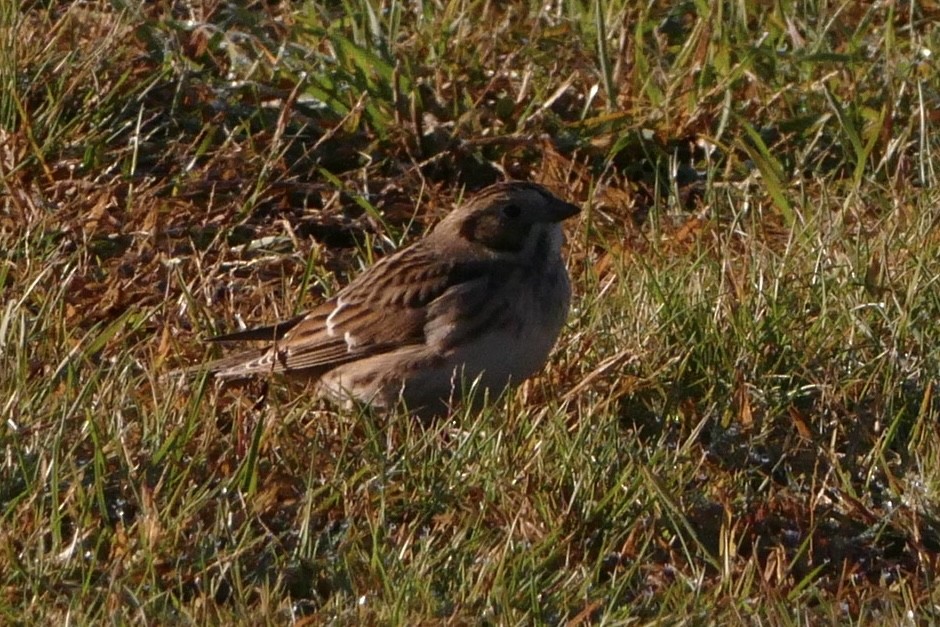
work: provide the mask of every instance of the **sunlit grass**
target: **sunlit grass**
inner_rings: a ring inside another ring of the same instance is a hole
[[[43,3],[4,8],[0,81],[0,291],[0,403],[4,418],[0,432],[0,615],[10,622],[380,623],[487,622],[498,624],[660,622],[770,623],[931,621],[937,617],[940,378],[940,246],[935,9],[895,4],[763,3],[490,2],[348,2],[280,6]],[[204,378],[185,383],[165,374],[208,356],[199,338],[246,323],[288,316],[335,290],[363,267],[423,232],[465,193],[506,176],[543,181],[586,208],[567,236],[575,300],[569,324],[546,371],[515,394],[426,425],[407,416],[333,410],[296,386],[261,382],[224,390]]]

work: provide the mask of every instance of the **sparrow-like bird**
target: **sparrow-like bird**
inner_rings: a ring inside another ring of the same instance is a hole
[[[539,184],[506,181],[488,187],[454,210],[421,240],[377,262],[330,299],[307,312],[274,325],[218,336],[210,341],[266,341],[268,346],[228,356],[200,367],[228,380],[274,372],[314,379],[317,393],[342,404],[355,401],[388,409],[403,399],[408,409],[420,413],[440,413],[472,383],[495,394],[536,374],[545,364],[567,317],[571,293],[568,274],[560,252],[564,239],[560,223],[578,213],[579,208],[558,198]]]

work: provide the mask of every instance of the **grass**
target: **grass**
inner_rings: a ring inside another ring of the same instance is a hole
[[[928,623],[938,620],[940,544],[940,329],[940,154],[937,3],[715,2],[526,2],[346,0],[297,4],[18,2],[0,8],[0,203],[0,408],[0,617],[10,623],[488,623]],[[586,208],[569,230],[568,255],[576,296],[568,326],[546,371],[512,396],[425,426],[400,415],[334,411],[297,388],[262,382],[222,390],[206,379],[184,386],[160,378],[171,368],[207,358],[204,335],[295,312],[332,292],[363,267],[424,232],[462,195],[506,176],[545,182]]]

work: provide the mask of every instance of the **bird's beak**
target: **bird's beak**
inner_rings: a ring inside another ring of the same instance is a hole
[[[553,203],[550,209],[550,215],[553,222],[560,222],[576,215],[580,212],[580,207],[564,201],[559,200],[558,202]]]

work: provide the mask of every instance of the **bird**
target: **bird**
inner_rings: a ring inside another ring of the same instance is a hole
[[[211,342],[263,341],[265,346],[241,351],[190,370],[205,370],[226,382],[260,375],[281,374],[313,382],[315,394],[344,407],[360,404],[389,411],[403,401],[407,410],[423,416],[447,413],[472,385],[477,397],[494,395],[537,374],[544,367],[566,321],[571,301],[570,279],[562,254],[564,239],[561,223],[579,213],[579,207],[563,200],[538,183],[507,180],[488,186],[454,209],[422,238],[373,264],[332,297],[302,314],[273,324],[209,338]]]

